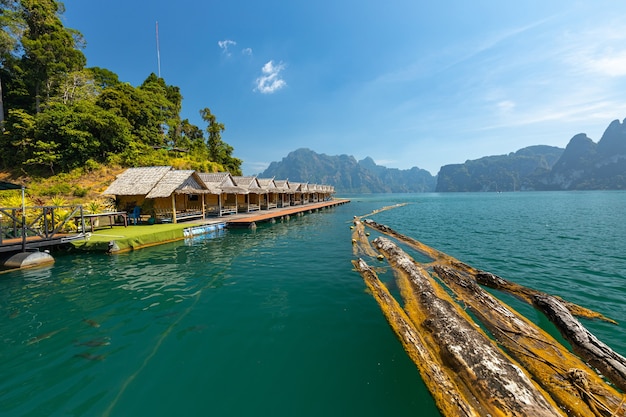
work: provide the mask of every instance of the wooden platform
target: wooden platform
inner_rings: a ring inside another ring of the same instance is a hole
[[[49,247],[63,244],[75,239],[82,237],[82,234],[56,234],[52,237],[48,238],[37,236],[31,236],[27,237],[25,242],[23,242],[21,237],[8,239],[3,239],[0,244],[0,253],[11,252],[18,252],[23,250],[21,249],[29,250]]]
[[[225,218],[221,218],[226,222],[227,227],[240,228],[252,227],[254,225],[259,222],[269,221],[273,219],[279,219],[284,217],[306,212],[345,204],[350,202],[350,200],[344,199],[334,199],[334,200],[287,207],[272,209],[265,211],[264,210],[252,213],[247,213],[241,217],[237,215],[231,219]]]

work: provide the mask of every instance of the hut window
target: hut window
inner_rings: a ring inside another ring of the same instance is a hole
[[[199,201],[199,196],[196,194],[192,194],[194,195],[189,195],[189,201]]]

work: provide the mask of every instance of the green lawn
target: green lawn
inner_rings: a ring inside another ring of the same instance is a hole
[[[190,227],[198,223],[186,222],[185,223],[171,224],[137,225],[129,225],[128,227],[118,226],[111,228],[103,228],[87,234],[87,238],[73,241],[71,245],[80,250],[105,252],[110,250],[110,243],[114,241],[115,247],[112,252],[131,250],[153,245],[183,239],[183,229]]]

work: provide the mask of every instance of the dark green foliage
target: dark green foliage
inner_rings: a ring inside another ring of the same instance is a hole
[[[240,166],[242,162],[241,160],[232,156],[233,149],[234,148],[221,140],[221,133],[226,129],[222,123],[218,123],[215,116],[211,112],[209,108],[205,108],[200,111],[200,113],[203,119],[208,124],[207,128],[208,138],[208,150],[210,159],[223,165],[227,170],[235,175],[241,175]]]
[[[175,165],[179,168],[195,166],[216,170],[228,169],[234,174],[240,174],[241,160],[232,156],[233,148],[221,140],[220,134],[225,128],[211,115],[208,128],[209,140],[205,139],[203,130],[180,118],[183,97],[178,87],[167,85],[163,79],[151,73],[138,88],[121,82],[116,74],[105,68],[84,68],[86,60],[80,49],[83,45],[82,34],[63,26],[60,17],[64,10],[63,4],[55,0],[0,0],[0,81],[3,88],[0,103],[0,168],[20,171],[27,174],[56,174],[87,165],[110,164],[125,166]]]

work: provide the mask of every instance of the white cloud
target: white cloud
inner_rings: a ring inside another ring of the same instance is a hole
[[[242,54],[244,55],[248,55],[248,56],[252,55],[252,49],[250,48],[245,48],[242,50]]]
[[[238,43],[232,40],[221,40],[223,41],[218,41],[218,45],[222,50],[222,52],[228,56],[232,55],[229,51],[229,47],[234,46]]]
[[[263,75],[256,79],[256,87],[253,91],[258,91],[263,94],[269,94],[273,93],[287,85],[285,81],[280,76],[281,71],[286,67],[282,63],[275,65],[272,59],[262,67]]]
[[[504,100],[497,103],[497,107],[500,111],[502,113],[509,113],[516,107],[515,102],[508,100]]]
[[[622,51],[621,53],[610,56],[605,56],[594,58],[589,58],[585,63],[586,66],[594,72],[612,77],[626,76],[626,51]]]

